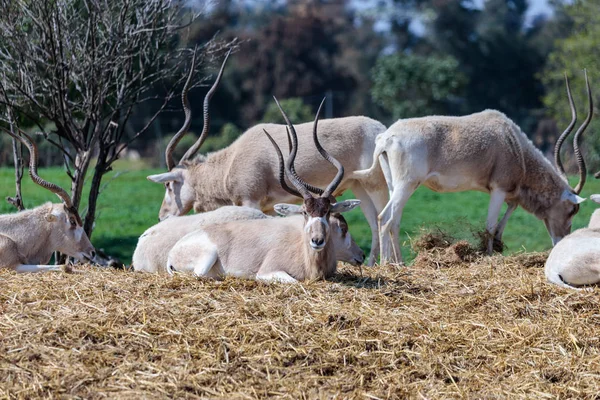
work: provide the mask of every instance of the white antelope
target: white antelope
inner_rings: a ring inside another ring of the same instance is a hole
[[[37,148],[34,142],[22,131],[22,137],[5,130],[9,134],[29,148],[30,156],[29,175],[35,183],[53,192],[62,200],[62,204],[47,203],[31,210],[26,210],[13,214],[0,215],[0,268],[6,268],[21,272],[36,272],[61,270],[61,265],[46,265],[50,260],[53,253],[58,251],[82,261],[95,259],[95,251],[82,226],[82,222],[77,210],[73,207],[71,199],[65,190],[56,185],[46,181],[37,175]]]
[[[339,213],[351,210],[359,204],[359,200],[349,200],[332,203],[332,194],[343,180],[344,168],[340,162],[324,150],[318,142],[317,134],[318,112],[314,124],[313,135],[318,152],[339,171],[319,197],[313,197],[308,186],[297,174],[294,167],[298,146],[298,139],[293,125],[281,109],[290,130],[292,138],[292,149],[285,166],[285,173],[303,198],[303,205],[283,204],[275,204],[275,210],[282,215],[303,214],[299,216],[233,222],[211,226],[210,229],[201,229],[182,238],[169,253],[167,267],[168,272],[190,272],[197,276],[218,278],[226,275],[270,281],[293,282],[309,279],[326,278],[332,276],[336,269],[336,244],[333,238],[336,234],[331,228],[332,213]],[[270,138],[277,150],[279,157],[283,158],[274,140]],[[290,194],[297,193],[290,188]],[[345,240],[352,240],[348,234]]]
[[[578,229],[561,240],[551,251],[545,265],[545,274],[548,281],[562,287],[576,289],[580,286],[591,285],[600,283],[600,208],[594,212],[587,228]],[[590,196],[590,199],[597,203],[600,203],[600,194]]]
[[[168,172],[147,177],[153,182],[165,184],[166,190],[159,214],[160,221],[172,216],[186,215],[192,208],[196,212],[210,211],[226,205],[248,206],[271,214],[275,204],[281,202],[293,202],[298,200],[279,185],[277,159],[271,150],[269,142],[262,132],[266,128],[280,146],[287,142],[285,125],[273,124],[259,124],[249,129],[228,147],[219,151],[192,159],[208,136],[209,120],[208,106],[211,97],[220,81],[227,57],[214,83],[204,99],[204,126],[199,138],[178,163],[173,160],[173,150],[190,127],[191,111],[187,97],[187,93],[193,72],[192,68],[182,94],[182,99],[186,117],[183,127],[171,140],[165,152]],[[376,136],[386,129],[380,122],[363,116],[346,117],[320,121],[321,140],[333,156],[339,160],[348,172],[338,185],[334,196],[340,195],[349,188],[361,202],[360,206],[372,231],[371,253],[369,265],[374,263],[379,252],[379,238],[377,234],[377,216],[388,201],[387,187],[381,170],[377,168],[368,180],[357,176],[352,172],[371,166]],[[335,176],[335,169],[322,159],[311,143],[311,123],[296,125],[300,145],[298,173],[315,186],[325,186]]]
[[[576,133],[574,139],[574,148],[579,170],[580,180],[574,189],[570,187],[560,159],[560,147],[576,123],[576,114],[567,79],[567,92],[573,118],[570,125],[557,141],[555,148],[556,167],[552,165],[531,142],[515,123],[499,111],[491,110],[460,117],[434,116],[399,120],[377,137],[372,169],[355,173],[367,177],[381,165],[390,191],[390,200],[378,218],[381,237],[392,233],[394,249],[390,252],[382,248],[382,261],[402,262],[398,239],[401,217],[406,202],[419,185],[423,185],[437,192],[453,192],[475,190],[490,193],[486,230],[488,236],[487,249],[491,255],[494,240],[500,240],[508,218],[519,205],[544,222],[554,245],[570,232],[572,219],[579,209],[579,205],[584,199],[578,196],[586,180],[586,167],[579,150],[579,138],[591,120],[593,111],[592,96],[586,74],[589,109],[588,117]],[[499,223],[498,219],[504,201],[509,207]],[[393,259],[386,258],[391,252]]]
[[[172,247],[184,236],[199,229],[210,229],[210,225],[236,221],[273,218],[256,209],[239,206],[225,206],[213,211],[197,214],[166,219],[146,230],[140,237],[132,258],[132,265],[135,271],[148,272],[166,272],[167,256]],[[351,237],[347,223],[341,214],[332,214],[329,221],[332,227],[337,260],[359,266],[364,260],[364,253]],[[302,226],[302,221],[298,218],[297,223]]]

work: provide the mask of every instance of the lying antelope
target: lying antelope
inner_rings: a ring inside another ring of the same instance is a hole
[[[167,255],[176,242],[189,233],[206,226],[219,223],[242,220],[269,218],[259,210],[247,207],[227,206],[210,212],[185,216],[170,218],[162,221],[146,230],[140,237],[132,258],[132,265],[135,271],[152,272],[166,272]]]
[[[171,218],[167,219],[148,229],[141,235],[133,255],[132,263],[134,270],[145,272],[166,272],[167,256],[172,247],[184,236],[199,229],[209,229],[210,225],[235,221],[274,218],[263,213],[259,210],[247,207],[233,206],[226,206],[210,212]],[[332,227],[336,253],[336,260],[349,263],[353,265],[360,265],[364,260],[364,253],[350,236],[347,223],[341,214],[332,214],[329,221]],[[302,225],[302,221],[298,219],[298,224]]]
[[[298,201],[278,184],[278,173],[277,160],[270,148],[269,142],[263,134],[263,129],[267,129],[280,146],[287,142],[285,125],[271,124],[259,124],[249,129],[230,146],[219,151],[192,159],[207,138],[210,120],[208,110],[209,101],[220,81],[227,58],[225,58],[219,74],[204,100],[204,126],[199,138],[177,164],[173,157],[173,151],[181,139],[188,131],[191,120],[191,111],[187,97],[193,70],[193,66],[182,93],[182,99],[186,117],[183,126],[170,142],[165,153],[168,172],[147,177],[153,182],[165,184],[166,192],[159,214],[160,221],[172,216],[186,215],[192,208],[196,212],[210,211],[226,205],[248,206],[271,214],[276,203]],[[333,195],[337,196],[350,189],[361,202],[360,206],[368,222],[372,232],[371,255],[369,259],[369,266],[374,263],[379,252],[379,237],[377,233],[377,216],[389,199],[384,177],[378,166],[369,179],[356,176],[352,171],[366,168],[371,165],[376,136],[386,129],[380,122],[362,116],[328,119],[320,122],[321,141],[349,172],[342,180]],[[324,186],[335,176],[335,169],[322,159],[311,143],[311,123],[296,125],[300,149],[298,155],[299,162],[298,173],[317,186]]]
[[[578,229],[561,240],[552,250],[545,264],[545,274],[549,282],[565,288],[576,288],[580,286],[596,284],[600,283],[600,208],[594,212],[587,228]],[[600,203],[600,194],[590,196],[590,199],[597,203]]]
[[[69,196],[64,189],[41,178],[37,173],[38,152],[35,143],[22,131],[22,137],[5,130],[9,134],[22,143],[29,149],[30,154],[29,175],[34,182],[55,194],[62,200],[62,204],[47,203],[34,209],[0,216],[0,268],[7,268],[20,272],[36,272],[61,270],[62,266],[58,265],[46,265],[50,260],[53,253],[58,251],[81,261],[90,260],[95,257],[95,251],[82,226],[82,221]]]
[[[578,196],[586,181],[586,166],[579,150],[579,138],[591,120],[593,111],[592,96],[586,74],[589,109],[588,117],[575,134],[574,143],[580,179],[574,189],[570,187],[560,159],[560,147],[576,123],[576,113],[567,78],[567,92],[573,116],[572,122],[558,140],[555,147],[556,166],[552,165],[532,143],[513,121],[500,112],[491,110],[460,117],[436,116],[399,120],[377,138],[372,169],[354,173],[367,177],[378,170],[379,163],[387,180],[391,199],[378,217],[382,238],[392,232],[394,248],[389,252],[382,248],[382,261],[402,262],[398,239],[401,217],[406,202],[419,185],[423,185],[437,192],[452,192],[474,190],[490,193],[491,197],[488,212],[486,230],[488,235],[487,250],[491,254],[494,240],[500,240],[508,219],[518,206],[533,214],[544,222],[554,245],[570,232],[572,219],[579,209],[579,205],[584,199]],[[499,224],[498,219],[504,201],[509,205]],[[393,259],[386,258],[391,252]]]
[[[345,169],[340,162],[321,147],[317,137],[318,112],[313,125],[313,135],[317,149],[321,155],[337,169],[337,174],[320,196],[314,197],[309,190],[309,185],[298,176],[294,167],[298,146],[298,139],[295,129],[281,108],[292,138],[292,149],[285,166],[285,174],[295,187],[297,192],[283,184],[284,189],[295,195],[300,194],[303,199],[303,205],[283,204],[275,204],[275,210],[282,215],[302,214],[286,218],[274,218],[226,223],[212,226],[208,229],[202,229],[187,235],[178,242],[169,253],[167,267],[168,272],[192,272],[197,276],[217,278],[227,275],[270,281],[293,282],[301,280],[332,277],[336,269],[336,244],[333,238],[336,234],[331,228],[332,213],[341,213],[355,208],[360,202],[356,199],[332,203],[331,196],[342,181]],[[270,137],[279,154],[281,153],[273,138]],[[347,235],[347,241],[352,239]]]

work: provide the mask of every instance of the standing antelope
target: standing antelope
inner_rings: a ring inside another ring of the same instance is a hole
[[[201,229],[182,238],[169,253],[167,267],[168,272],[193,272],[196,276],[217,277],[228,275],[269,281],[292,282],[309,279],[326,278],[332,276],[336,269],[336,250],[330,223],[333,213],[339,213],[351,210],[359,204],[358,199],[332,203],[331,196],[342,181],[344,173],[344,168],[341,163],[322,148],[318,141],[317,135],[318,113],[313,126],[313,135],[318,152],[338,170],[336,175],[319,197],[313,197],[307,184],[298,176],[294,168],[294,163],[297,155],[298,139],[295,129],[281,108],[292,138],[292,149],[285,166],[285,173],[298,192],[283,185],[284,189],[293,195],[300,194],[303,199],[303,205],[283,204],[275,204],[275,210],[282,215],[303,214],[299,216],[233,222],[211,226],[210,229]],[[268,137],[276,147],[279,158],[283,158],[274,140]]]
[[[271,214],[276,203],[298,201],[278,184],[277,158],[270,149],[270,145],[262,130],[267,129],[280,146],[287,142],[285,125],[273,124],[259,124],[249,129],[230,146],[222,150],[192,159],[207,137],[210,120],[208,110],[209,102],[220,81],[226,61],[226,57],[215,81],[204,100],[204,125],[200,137],[177,164],[173,158],[173,151],[190,126],[191,112],[187,96],[192,76],[193,65],[182,93],[182,100],[186,117],[183,127],[171,140],[165,152],[168,172],[147,177],[153,182],[165,184],[166,191],[159,214],[159,221],[172,216],[186,215],[192,208],[196,212],[210,211],[226,205],[248,206]],[[375,120],[361,116],[322,120],[320,124],[321,140],[333,156],[337,158],[348,172],[332,195],[337,196],[350,189],[361,202],[360,206],[368,222],[372,232],[371,255],[369,259],[369,266],[374,263],[379,252],[379,237],[377,233],[377,216],[389,199],[384,177],[379,167],[371,175],[370,179],[364,179],[351,172],[371,166],[376,136],[385,130],[385,126]],[[335,169],[322,159],[311,143],[311,123],[296,125],[301,150],[298,154],[299,166],[297,171],[315,186],[324,186],[335,176]]]
[[[591,120],[593,111],[592,97],[586,73],[587,92],[589,101],[589,113],[585,121],[575,134],[574,149],[579,169],[580,181],[574,189],[570,187],[560,159],[560,147],[576,123],[576,113],[566,75],[567,92],[572,112],[572,122],[557,141],[555,148],[556,167],[552,165],[532,143],[513,121],[500,112],[491,110],[460,117],[436,116],[399,120],[377,138],[372,169],[354,173],[367,177],[376,170],[380,162],[390,191],[390,200],[378,217],[381,237],[392,232],[394,250],[389,252],[382,248],[382,261],[402,262],[398,239],[401,217],[406,202],[419,185],[423,185],[437,192],[452,192],[474,190],[490,193],[491,197],[488,212],[486,230],[488,236],[487,249],[491,255],[494,240],[500,240],[507,221],[514,210],[519,206],[543,220],[554,244],[570,232],[572,219],[579,209],[579,205],[584,199],[578,196],[586,180],[586,167],[579,150],[579,138]],[[498,224],[498,219],[504,202],[508,203],[508,209]],[[392,252],[393,259],[386,258]]]
[[[38,152],[35,143],[22,131],[23,138],[5,130],[10,135],[25,145],[29,150],[30,154],[29,175],[35,183],[53,192],[62,200],[62,204],[47,203],[34,209],[0,216],[0,268],[7,268],[20,272],[37,272],[62,270],[60,265],[38,265],[47,264],[50,260],[53,252],[58,251],[81,261],[94,259],[95,251],[83,229],[81,219],[69,196],[65,190],[56,185],[46,181],[37,175]]]

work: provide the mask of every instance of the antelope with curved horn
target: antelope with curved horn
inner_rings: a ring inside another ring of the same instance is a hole
[[[314,124],[314,132],[315,144],[322,156],[337,169],[337,173],[319,197],[313,197],[306,184],[295,174],[294,163],[297,155],[298,137],[294,127],[283,110],[280,109],[288,125],[292,140],[292,148],[291,153],[285,165],[285,174],[303,199],[303,205],[285,204],[275,204],[275,210],[282,215],[302,214],[300,216],[233,222],[211,226],[211,229],[201,229],[182,238],[169,253],[167,267],[168,272],[191,272],[197,276],[212,277],[220,277],[227,275],[270,281],[291,282],[309,279],[326,278],[332,276],[336,269],[336,250],[330,223],[333,213],[341,213],[355,208],[360,202],[356,199],[332,203],[331,196],[342,181],[345,169],[340,162],[320,146],[316,133],[318,120],[318,114]],[[283,160],[280,150],[276,147],[278,155]],[[299,225],[298,219],[304,220]]]
[[[254,208],[234,206],[225,206],[213,211],[192,215],[170,218],[162,221],[145,231],[140,237],[132,258],[132,266],[136,271],[151,272],[166,272],[167,258],[169,252],[178,241],[186,235],[199,229],[207,229],[211,225],[235,221],[273,218]],[[329,219],[335,246],[336,260],[349,263],[353,265],[360,265],[364,260],[364,253],[354,241],[348,231],[348,224],[342,215],[338,213],[332,213]],[[290,194],[302,198],[298,192],[288,186],[284,179],[285,169],[285,162],[281,151],[270,135],[265,132],[274,145],[279,160],[279,180],[282,187]],[[323,190],[312,186],[302,181],[311,191],[319,195],[323,194]],[[300,227],[303,223],[302,217],[296,217],[297,223]],[[292,146],[290,141],[289,146],[291,151]],[[295,169],[291,169],[295,174]]]
[[[166,191],[159,214],[159,220],[187,214],[192,209],[196,212],[211,211],[226,205],[247,206],[272,214],[275,203],[297,201],[296,197],[287,192],[278,182],[278,167],[276,155],[271,151],[269,142],[262,132],[266,128],[280,146],[286,143],[286,125],[276,124],[259,124],[249,129],[231,145],[219,151],[192,159],[207,137],[209,126],[209,115],[208,108],[210,99],[220,81],[227,58],[225,58],[216,80],[204,100],[204,126],[199,138],[178,163],[173,160],[173,149],[189,128],[192,112],[186,95],[194,68],[191,69],[182,96],[186,119],[180,131],[174,136],[166,150],[168,172],[147,177],[153,182],[165,184]],[[374,263],[379,252],[379,237],[377,233],[377,216],[389,199],[384,176],[379,168],[367,179],[360,178],[352,172],[370,166],[375,145],[375,137],[386,128],[376,120],[361,116],[321,120],[319,125],[321,141],[334,158],[340,161],[347,172],[333,195],[337,196],[350,189],[361,202],[360,206],[372,231],[370,266]],[[326,186],[337,172],[319,153],[318,149],[311,144],[311,122],[295,126],[300,146],[297,165],[298,173],[317,186]]]
[[[63,253],[82,261],[95,259],[95,250],[83,228],[81,219],[67,192],[56,184],[50,183],[38,176],[37,172],[38,148],[28,135],[21,131],[22,137],[4,129],[3,130],[27,147],[30,153],[29,174],[34,182],[55,194],[62,200],[62,204],[47,203],[34,209],[0,216],[0,268],[8,268],[20,272],[36,272],[62,270],[60,265],[46,265],[55,251]]]
[[[368,177],[380,162],[390,190],[390,200],[378,217],[381,237],[392,233],[394,247],[392,259],[386,259],[382,251],[382,261],[403,262],[397,240],[404,206],[418,186],[423,185],[437,192],[452,192],[474,190],[490,193],[491,197],[488,212],[486,230],[488,236],[487,251],[491,254],[494,240],[500,240],[509,217],[519,205],[544,222],[554,245],[570,232],[572,219],[579,209],[579,204],[586,199],[578,196],[586,181],[586,167],[579,148],[579,139],[592,118],[592,97],[586,72],[587,91],[589,102],[589,115],[576,133],[574,139],[574,149],[579,169],[579,182],[574,189],[569,186],[560,158],[560,147],[576,123],[576,113],[566,75],[567,92],[573,117],[572,122],[557,141],[555,148],[556,166],[552,165],[532,143],[513,121],[500,112],[491,110],[460,117],[434,116],[399,120],[378,137],[371,169],[356,173]],[[506,201],[508,208],[502,219],[498,221],[502,206]]]

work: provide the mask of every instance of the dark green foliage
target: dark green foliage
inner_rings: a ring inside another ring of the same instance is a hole
[[[247,128],[262,120],[275,95],[280,99],[299,98],[314,111],[321,100],[328,92],[332,94],[332,116],[336,117],[359,114],[373,115],[375,111],[369,95],[371,84],[369,73],[384,45],[383,35],[373,30],[373,18],[356,16],[346,0],[333,2],[328,1],[248,2],[221,0],[215,2],[215,12],[200,20],[194,27],[191,40],[202,42],[212,37],[218,29],[224,37],[238,36],[242,43],[241,51],[235,54],[227,68],[222,86],[214,97],[211,112],[216,118],[215,125],[228,121],[240,127]],[[200,104],[204,91],[192,92],[192,104]]]
[[[533,112],[542,106],[540,99],[543,93],[543,88],[535,75],[543,66],[549,47],[546,43],[550,43],[554,38],[541,35],[541,26],[549,23],[539,19],[532,27],[525,26],[525,14],[528,4],[523,0],[489,0],[484,3],[484,9],[478,10],[467,2],[447,2],[434,9],[436,13],[429,26],[428,41],[436,52],[453,56],[459,61],[460,69],[469,79],[465,92],[463,112],[467,113],[480,111],[486,108],[492,108],[500,110],[516,121],[526,131],[531,131],[534,127]]]
[[[310,107],[304,104],[301,98],[289,98],[291,99],[280,100],[280,105],[294,124],[306,122],[313,120],[315,116]],[[273,123],[284,124],[285,122],[281,113],[275,102],[273,100],[267,107],[267,108],[261,122],[268,123]]]
[[[561,128],[566,127],[571,119],[571,114],[568,104],[565,87],[564,72],[568,74],[574,99],[576,103],[580,123],[584,118],[588,111],[587,97],[583,69],[587,70],[597,110],[600,99],[600,3],[596,1],[584,1],[578,0],[564,9],[573,22],[573,28],[570,32],[569,36],[556,42],[556,47],[550,55],[544,71],[540,73],[543,82],[547,89],[544,103],[547,108],[547,114],[556,118]],[[599,168],[600,138],[597,133],[600,126],[597,116],[592,122],[584,135],[584,143],[583,150],[590,167],[595,170]]]
[[[394,119],[422,116],[433,114],[446,114],[451,108],[451,99],[458,96],[466,83],[466,79],[459,70],[458,62],[450,56],[442,57],[427,57],[415,55],[396,54],[380,58],[377,62],[372,73],[374,84],[372,91],[373,98],[379,105],[392,114]]]

